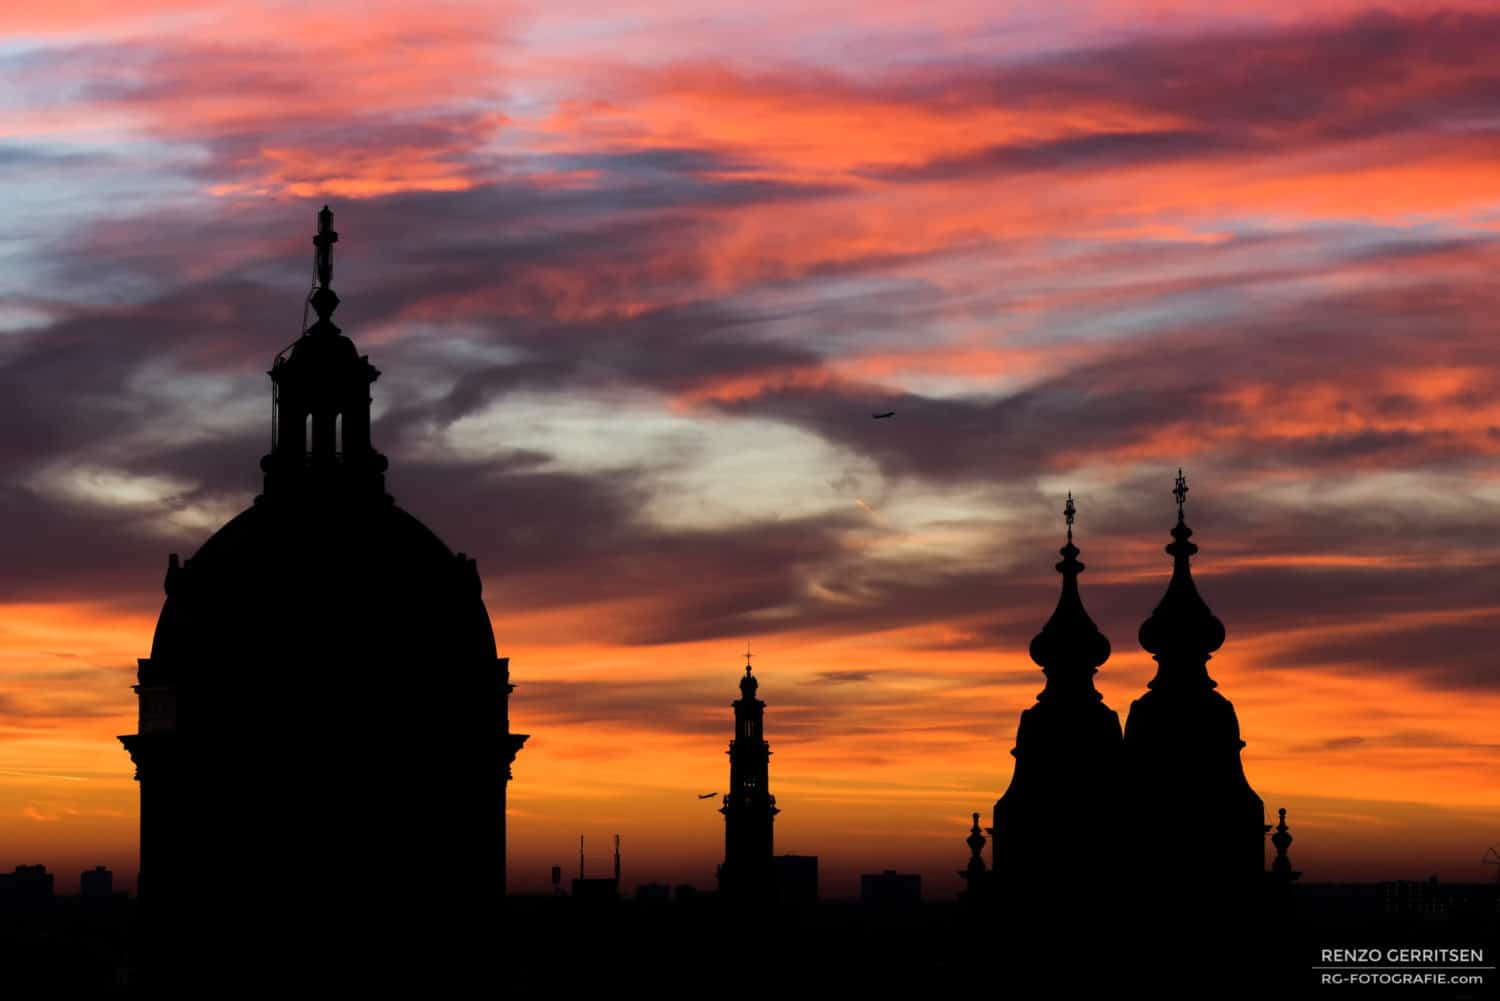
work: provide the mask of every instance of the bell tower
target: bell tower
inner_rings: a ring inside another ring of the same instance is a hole
[[[727,895],[746,897],[774,894],[773,843],[773,822],[778,811],[768,783],[770,748],[763,731],[765,702],[756,697],[758,682],[751,671],[750,654],[747,650],[745,675],[740,680],[741,699],[734,701],[735,731],[728,750],[731,768],[729,793],[724,796],[721,811],[725,818],[725,859],[719,870],[720,889]]]

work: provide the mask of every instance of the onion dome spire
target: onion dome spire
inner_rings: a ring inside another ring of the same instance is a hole
[[[1076,558],[1081,551],[1073,543],[1073,525],[1077,510],[1070,491],[1063,512],[1067,526],[1067,542],[1059,551],[1063,558],[1055,567],[1063,577],[1062,592],[1054,613],[1030,644],[1030,655],[1047,676],[1047,685],[1038,698],[1067,694],[1086,694],[1097,700],[1103,698],[1093,687],[1092,676],[1109,657],[1111,645],[1085,611],[1079,593],[1077,579],[1086,566]]]
[[[1141,645],[1161,663],[1165,657],[1173,661],[1195,662],[1199,667],[1198,673],[1210,688],[1216,685],[1202,667],[1212,653],[1221,647],[1226,636],[1223,624],[1212,612],[1197,591],[1191,574],[1190,557],[1198,552],[1198,547],[1189,540],[1193,532],[1185,522],[1184,507],[1188,489],[1185,477],[1179,468],[1173,492],[1178,508],[1178,520],[1171,533],[1173,540],[1164,550],[1174,558],[1173,571],[1166,593],[1138,632]],[[1165,679],[1163,671],[1148,686],[1155,687]]]

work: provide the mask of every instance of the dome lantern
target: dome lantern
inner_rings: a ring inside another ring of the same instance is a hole
[[[338,493],[384,498],[384,475],[389,462],[372,447],[370,429],[370,387],[381,374],[330,319],[341,300],[332,289],[332,246],[338,239],[331,210],[325,205],[318,215],[318,228],[314,238],[316,283],[307,300],[318,316],[290,347],[277,355],[268,373],[273,381],[272,451],[260,463],[265,474],[265,497],[322,490],[325,485],[335,487]]]

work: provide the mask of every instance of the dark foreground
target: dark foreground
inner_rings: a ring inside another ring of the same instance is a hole
[[[1500,996],[1494,969],[1500,950],[1496,886],[1487,884],[1381,883],[1299,885],[1293,912],[1272,923],[1247,922],[1227,941],[1217,930],[1180,922],[1168,929],[1100,923],[1087,913],[1036,927],[1007,923],[953,901],[873,907],[837,901],[757,909],[731,905],[712,894],[646,894],[636,900],[512,897],[495,947],[479,964],[492,985],[474,984],[475,994],[510,998],[608,997],[639,993],[666,998],[832,997],[873,998],[1073,995],[1080,990],[1132,991],[1158,997],[1368,997],[1479,998]],[[136,966],[141,934],[134,900],[118,893],[103,900],[68,897],[10,905],[0,917],[0,989],[6,997],[148,995]],[[251,946],[274,963],[277,930],[268,927],[265,940]],[[234,986],[228,978],[200,986],[209,995]]]

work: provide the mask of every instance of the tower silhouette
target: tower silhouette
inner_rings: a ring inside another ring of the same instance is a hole
[[[1121,822],[1118,789],[1122,736],[1118,715],[1105,704],[1092,679],[1110,655],[1110,644],[1086,612],[1079,593],[1078,576],[1085,570],[1072,536],[1076,507],[1070,493],[1064,509],[1068,536],[1055,569],[1062,575],[1061,594],[1054,612],[1030,644],[1030,656],[1047,678],[1034,706],[1022,711],[1014,749],[1015,765],[1010,785],[994,806],[992,896],[1010,940],[1023,947],[1032,959],[1047,960],[1046,946],[1059,943],[1052,930],[1057,921],[1102,922],[1118,887],[1108,880],[1112,862],[1122,861],[1115,847]]]
[[[1124,732],[1126,779],[1131,811],[1138,817],[1136,862],[1141,867],[1141,902],[1151,906],[1157,933],[1175,932],[1184,943],[1215,935],[1221,961],[1239,941],[1229,941],[1254,918],[1265,877],[1264,804],[1246,780],[1241,759],[1242,741],[1236,711],[1207,672],[1207,662],[1225,641],[1225,628],[1196,590],[1189,559],[1198,551],[1184,518],[1187,483],[1180,469],[1174,489],[1179,514],[1165,551],[1173,557],[1173,570],[1165,595],[1139,629],[1139,641],[1159,665],[1146,693],[1132,703]]]
[[[511,763],[526,737],[508,732],[509,663],[497,653],[475,561],[454,551],[385,493],[386,459],[370,443],[370,388],[380,373],[333,322],[332,214],[326,207],[317,215],[315,321],[273,364],[273,435],[260,496],[184,561],[169,557],[163,606],[149,657],[139,660],[139,732],[121,738],[136,766],[141,792],[141,901],[146,937],[142,976],[146,986],[202,988],[225,981],[264,986],[440,984],[492,963],[498,934],[492,922],[505,888],[505,790]]]
[[[774,899],[776,889],[773,856],[773,823],[778,810],[769,789],[769,744],[764,737],[764,718],[765,702],[756,697],[758,682],[752,673],[748,651],[745,673],[740,682],[741,697],[734,701],[735,731],[727,752],[730,759],[730,783],[720,811],[725,817],[725,858],[718,871],[720,891],[727,897],[766,900]]]

